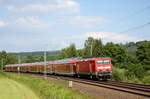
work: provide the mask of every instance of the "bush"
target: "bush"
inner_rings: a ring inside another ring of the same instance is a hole
[[[134,75],[132,77],[128,78],[127,77],[127,82],[134,83],[142,83],[141,80]]]
[[[125,75],[125,71],[126,73],[125,69],[121,69],[116,67],[113,67],[113,73],[112,71],[113,78],[114,80],[123,81],[121,80],[126,80],[127,79]]]
[[[144,76],[145,72],[143,66],[140,64],[129,64],[127,68],[128,72],[127,70],[126,74],[130,80],[130,77],[132,80],[133,77],[142,78]]]
[[[141,81],[146,84],[150,84],[150,75],[148,76],[144,76],[143,80]]]

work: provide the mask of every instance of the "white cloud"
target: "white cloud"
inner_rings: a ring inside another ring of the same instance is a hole
[[[67,25],[68,25],[79,28],[94,28],[100,25],[106,21],[106,19],[100,16],[83,16],[79,15],[80,9],[80,3],[75,0],[42,0],[30,1],[30,2],[27,0],[22,3],[20,2],[12,2],[8,3],[7,7],[10,12],[16,16],[20,16],[20,14],[24,16],[28,15],[32,16],[36,16],[36,15],[42,18],[41,14],[42,15],[45,14],[45,13],[49,15],[49,17],[55,20],[56,24],[63,23]],[[29,23],[33,26],[41,26],[38,24],[36,25],[35,22],[39,23],[35,20],[39,20],[39,18],[29,18],[24,17],[22,18],[17,19],[17,24],[29,24]],[[58,15],[60,14],[67,14],[65,15]],[[17,13],[12,13],[15,12]],[[64,16],[63,18],[61,17]],[[72,15],[69,15],[70,14]]]
[[[34,27],[42,27],[47,26],[47,24],[41,20],[40,19],[38,16],[32,16],[28,17],[21,17],[19,18],[15,21],[17,25],[22,26],[26,26],[29,27],[27,26]]]
[[[88,28],[95,27],[99,25],[100,25],[106,21],[106,19],[102,17],[98,16],[72,16],[70,19],[72,20],[70,21],[72,25],[74,25],[78,27],[83,27]]]
[[[86,37],[89,37],[100,38],[105,42],[111,41],[119,43],[122,42],[136,41],[139,40],[139,39],[130,35],[118,33],[112,32],[88,32],[90,33],[86,33]]]
[[[4,21],[0,20],[0,27],[4,27],[8,25],[8,23]]]
[[[54,12],[58,13],[62,12],[67,13],[65,12],[74,13],[79,12],[80,8],[80,7],[79,3],[74,0],[52,0],[48,1],[43,3],[44,2],[34,2],[30,3],[32,2],[22,5],[10,5],[8,6],[8,10],[19,12],[38,12],[36,13],[43,12],[41,13],[46,12]]]

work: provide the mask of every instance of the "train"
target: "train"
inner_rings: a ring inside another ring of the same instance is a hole
[[[54,75],[75,76],[73,77],[84,77],[93,79],[106,80],[111,78],[112,76],[112,59],[110,58],[91,58],[83,59],[75,58],[71,58],[69,59],[57,60],[53,61],[41,62],[30,63],[14,64],[5,65],[5,71],[8,72],[13,72],[36,73],[40,73],[45,74],[43,73]]]

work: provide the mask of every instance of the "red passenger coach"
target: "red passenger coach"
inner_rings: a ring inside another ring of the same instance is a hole
[[[60,60],[56,61],[53,63],[53,67],[55,70],[55,74],[61,75],[74,76],[76,72],[75,73],[76,67],[76,63],[78,60],[78,58],[74,58],[76,59],[72,59]]]
[[[72,58],[70,59],[60,60],[45,62],[47,63],[42,62],[30,63],[16,64],[6,65],[5,67],[5,71],[18,72],[23,72],[38,73],[42,73],[46,72],[48,74],[64,75],[71,76],[75,76],[79,77],[84,76],[84,77],[86,76],[91,78],[95,78],[99,79],[106,80],[111,77],[112,73],[112,69],[111,58],[96,58],[82,59],[82,60],[78,58]]]
[[[87,77],[93,78],[104,79],[104,80],[111,77],[112,73],[112,69],[111,58],[90,58],[88,59],[84,59],[77,62],[77,66],[76,71],[78,76],[89,76]]]

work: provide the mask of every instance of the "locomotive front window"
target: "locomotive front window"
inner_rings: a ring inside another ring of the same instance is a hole
[[[98,59],[97,64],[109,64],[110,62],[110,60],[99,60]]]

